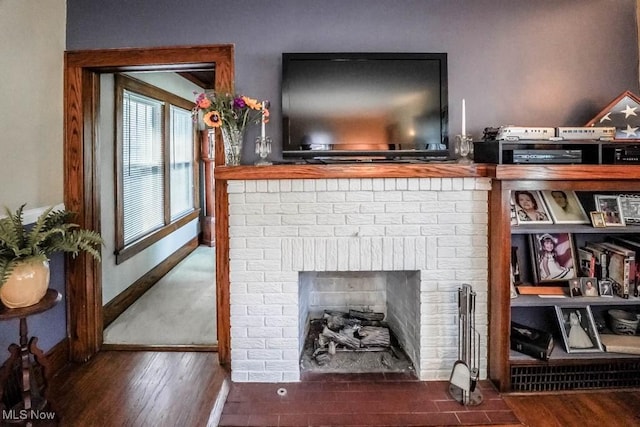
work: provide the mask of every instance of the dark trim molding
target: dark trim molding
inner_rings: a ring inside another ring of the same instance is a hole
[[[147,291],[153,287],[160,279],[184,259],[188,255],[196,249],[198,245],[198,238],[196,236],[151,270],[137,280],[103,307],[103,328],[105,328]]]

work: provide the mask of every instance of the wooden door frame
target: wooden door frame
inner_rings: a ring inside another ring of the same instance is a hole
[[[233,91],[234,81],[234,46],[230,44],[218,45],[66,51],[64,62],[64,207],[77,213],[75,222],[85,228],[100,231],[100,193],[97,127],[100,73],[125,71],[166,71],[215,67],[215,90]],[[82,253],[73,261],[67,257],[66,269],[67,332],[69,340],[69,357],[71,361],[84,362],[101,349],[103,331],[101,273],[99,263]],[[224,364],[229,362],[229,343],[223,339],[218,345],[220,362]],[[225,337],[229,334],[223,330],[230,322],[218,316],[218,336]],[[220,313],[227,313],[223,306],[228,303],[228,298],[221,298],[216,304],[223,307]],[[220,141],[216,141],[216,152],[221,151]],[[216,156],[217,163],[222,156]]]

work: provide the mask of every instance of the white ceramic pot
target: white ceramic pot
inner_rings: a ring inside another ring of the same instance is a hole
[[[9,308],[19,308],[31,306],[39,302],[45,295],[49,286],[50,278],[49,260],[33,259],[28,259],[18,263],[5,283],[0,288],[0,299],[5,306]]]

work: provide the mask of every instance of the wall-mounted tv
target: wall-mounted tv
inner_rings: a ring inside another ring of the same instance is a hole
[[[448,158],[447,53],[282,53],[282,68],[283,158],[337,158],[341,157],[400,158],[407,157]]]

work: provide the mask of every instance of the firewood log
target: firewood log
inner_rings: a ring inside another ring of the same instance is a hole
[[[361,311],[349,309],[349,316],[356,319],[371,321],[382,321],[385,317],[384,313],[368,311]]]
[[[360,340],[362,346],[375,346],[390,347],[390,333],[388,328],[382,327],[364,326],[359,329],[357,334]]]
[[[333,340],[337,343],[350,348],[355,349],[360,348],[360,340],[351,336],[348,336],[343,334],[337,333],[331,330],[327,326],[323,330],[322,335]]]

